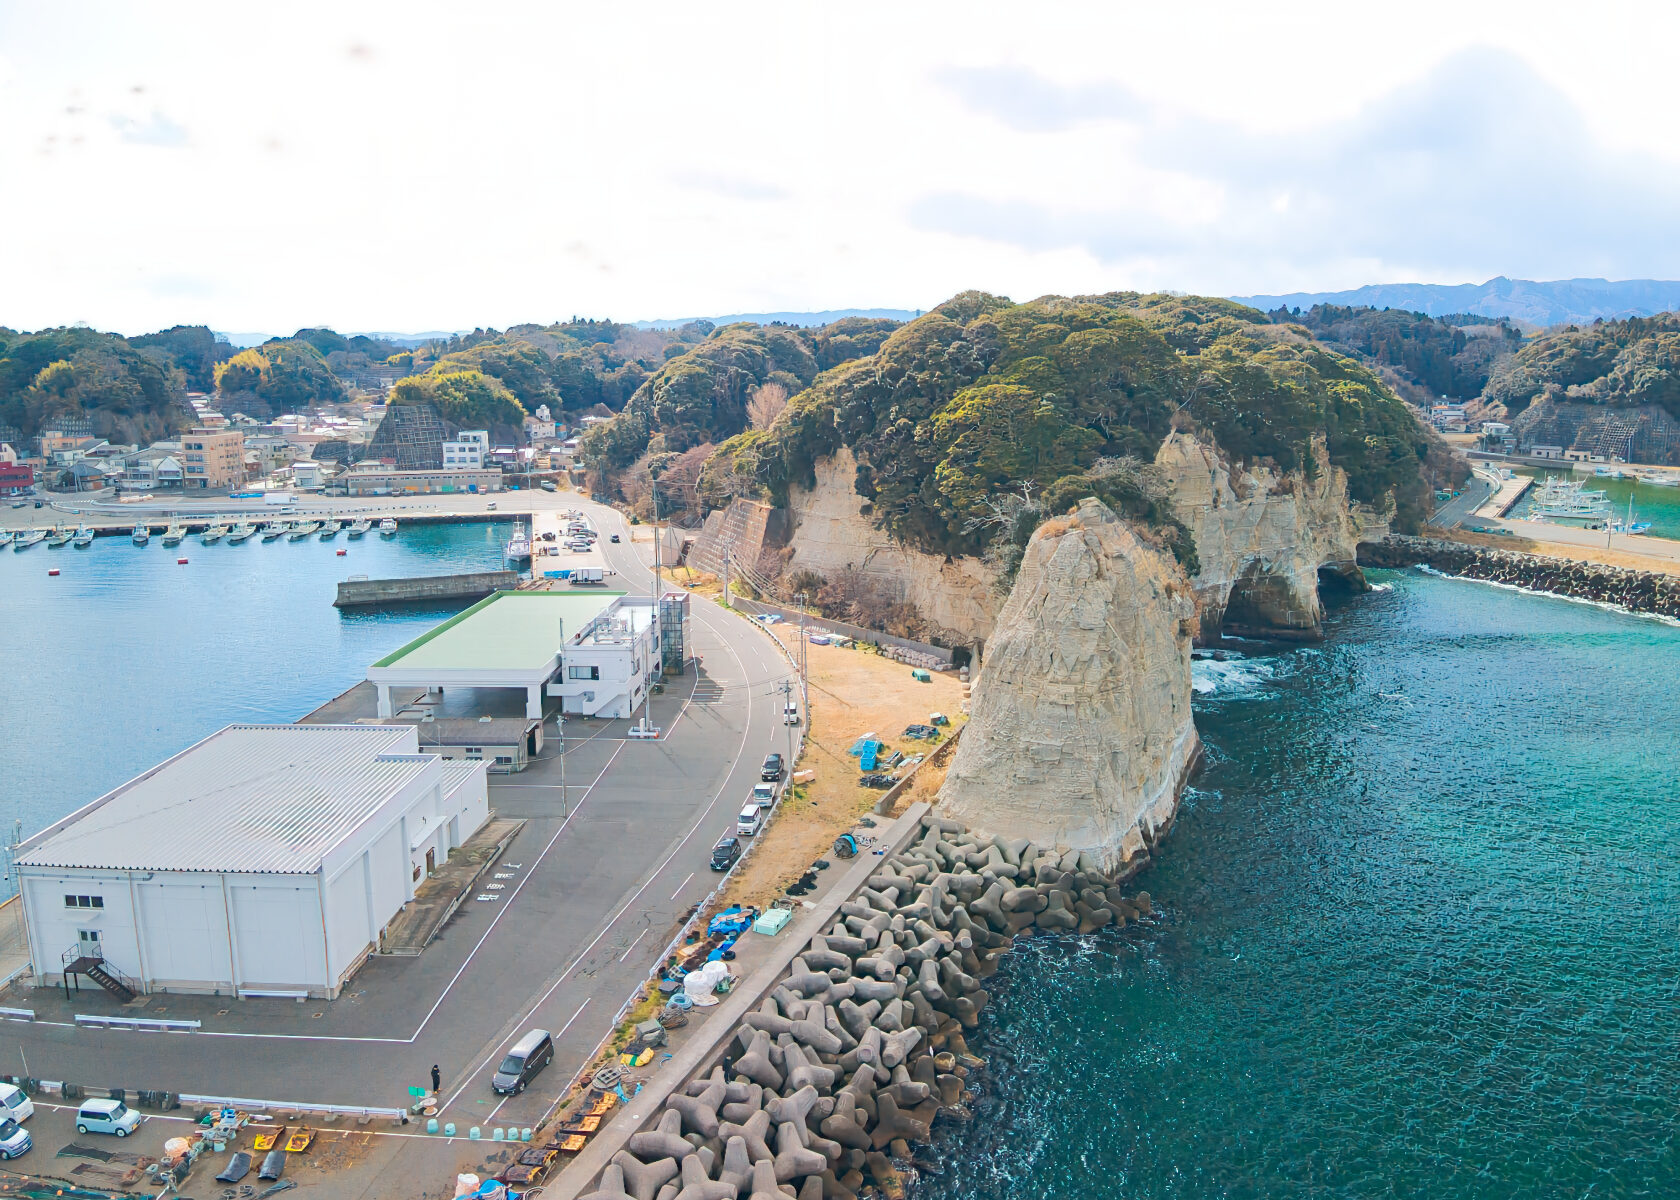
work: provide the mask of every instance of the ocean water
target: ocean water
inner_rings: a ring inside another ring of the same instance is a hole
[[[230,722],[291,722],[364,678],[367,665],[462,606],[432,606],[394,611],[342,613],[332,607],[337,582],[355,574],[384,578],[499,569],[510,522],[405,527],[390,539],[371,531],[364,538],[201,545],[195,537],[166,550],[155,535],[148,547],[134,547],[127,538],[101,538],[88,548],[0,550],[0,659],[7,683],[0,691],[0,831],[9,836],[14,819],[32,833]]]
[[[1680,795],[1679,628],[1560,600],[1408,572],[1374,574],[1383,587],[1334,614],[1326,643],[1196,664],[1196,709],[1209,757],[1156,864],[1136,883],[1156,898],[1158,918],[1117,933],[1024,940],[987,985],[994,997],[969,1045],[987,1059],[971,1121],[940,1121],[913,1199],[1266,1197],[1619,1197],[1680,1195],[1675,1103],[1680,1095]]]
[[[1582,481],[1586,490],[1606,492],[1618,519],[1626,517],[1630,497],[1633,503],[1636,520],[1652,522],[1647,535],[1680,540],[1680,487],[1653,486],[1630,478],[1613,479],[1560,471],[1527,469],[1517,472],[1541,478],[1551,475]],[[1517,519],[1526,519],[1532,510],[1532,493],[1520,501],[1509,516]]]

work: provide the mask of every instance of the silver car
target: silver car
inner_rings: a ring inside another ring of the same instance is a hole
[[[32,1140],[29,1133],[15,1120],[8,1117],[0,1122],[0,1159],[7,1160],[15,1159],[32,1148]]]

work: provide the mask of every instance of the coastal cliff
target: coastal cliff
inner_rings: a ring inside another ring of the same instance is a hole
[[[1090,854],[1104,869],[1141,864],[1140,856],[1171,823],[1182,783],[1200,751],[1191,712],[1190,653],[1196,608],[1189,579],[1173,559],[1147,545],[1101,502],[1088,498],[1070,516],[1050,519],[1035,532],[988,644],[986,663],[968,726],[938,798],[941,812],[984,832]]]
[[[1321,439],[1310,446],[1314,470],[1276,471],[1263,466],[1235,470],[1217,446],[1187,433],[1175,433],[1166,438],[1154,460],[1171,487],[1174,510],[1193,535],[1200,565],[1193,581],[1202,641],[1216,640],[1222,629],[1235,634],[1305,639],[1322,637],[1321,583],[1357,592],[1366,588],[1357,566],[1358,543],[1387,533],[1386,525],[1373,516],[1360,516],[1349,504],[1346,472],[1330,464]]]

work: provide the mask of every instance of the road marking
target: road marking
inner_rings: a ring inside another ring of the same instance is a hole
[[[552,1042],[557,1043],[571,1025],[588,1005],[590,998],[586,998],[583,1003],[568,1021],[560,1029],[551,1035]],[[469,1078],[456,1092],[444,1106],[438,1110],[440,1116],[443,1110],[455,1101],[471,1082],[471,1075]],[[496,1115],[507,1101],[512,1098],[512,1095],[506,1095],[495,1107],[488,1116],[484,1119],[486,1123]],[[491,1058],[501,1051],[492,1052]],[[535,1012],[535,1006],[532,1010],[532,1016]],[[477,1069],[472,1073],[476,1075]],[[486,1062],[490,1061],[487,1058]]]
[[[670,899],[674,900],[686,885],[694,878],[695,872],[691,872],[671,895]]]
[[[645,926],[618,960],[621,963],[625,961],[631,952],[647,933]]]

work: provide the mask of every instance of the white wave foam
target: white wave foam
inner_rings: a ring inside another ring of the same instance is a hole
[[[1369,585],[1369,590],[1374,593],[1393,591],[1394,585],[1389,582],[1381,582]]]
[[[1422,564],[1417,564],[1414,569],[1441,578],[1478,584],[1526,595],[1552,599],[1591,607],[1625,616],[1644,619],[1680,628],[1680,619],[1668,615],[1634,610],[1620,604],[1552,592],[1499,581],[1481,579],[1465,575],[1453,575]]]
[[[1221,659],[1199,658],[1192,660],[1192,690],[1199,695],[1233,695],[1254,691],[1276,676],[1277,668],[1271,660],[1237,657],[1226,657]]]

